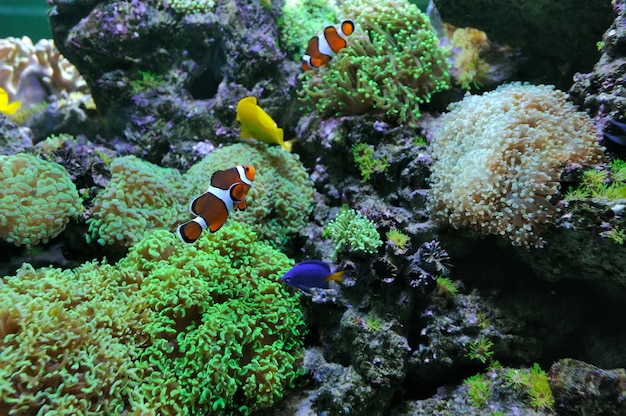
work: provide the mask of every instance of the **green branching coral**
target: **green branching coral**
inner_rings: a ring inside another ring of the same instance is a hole
[[[241,221],[252,226],[260,238],[277,247],[284,247],[292,235],[308,224],[308,217],[313,208],[314,187],[297,154],[287,152],[278,146],[274,147],[258,144],[253,145],[241,143],[214,150],[185,174],[186,182],[192,187],[186,194],[191,198],[205,191],[212,173],[218,169],[226,169],[239,164],[250,164],[256,168],[255,181],[246,198],[248,206],[245,211],[232,212],[229,221]],[[184,221],[189,219],[187,214]]]
[[[310,38],[316,35],[320,32],[327,26],[336,22],[339,10],[334,1],[322,0],[286,0],[283,7],[283,16],[278,19],[278,23],[280,31],[280,39],[284,49],[298,61],[304,52]]]
[[[193,245],[183,244],[172,232],[157,230],[132,248],[127,256],[115,265],[87,263],[73,270],[20,268],[16,276],[3,277],[0,285],[0,413],[109,414],[212,415],[246,415],[275,403],[302,372],[301,363],[304,325],[298,299],[286,291],[279,278],[294,264],[291,260],[265,243],[257,242],[255,233],[246,225],[230,221],[219,235],[206,233]]]
[[[91,209],[92,217],[87,220],[92,238],[102,245],[117,243],[125,246],[129,246],[140,240],[146,231],[158,228],[174,229],[187,209],[188,202],[185,198],[183,178],[176,170],[158,167],[133,156],[126,156],[115,159],[111,164],[112,178],[107,187],[96,196]]]
[[[438,41],[425,14],[406,0],[355,0],[342,4],[343,17],[354,19],[357,30],[349,38],[348,46],[339,51],[329,64],[316,70],[303,74],[303,88],[299,94],[304,104],[314,107],[320,116],[349,115],[371,113],[384,114],[390,119],[399,122],[413,122],[421,116],[419,105],[430,101],[431,94],[449,88],[448,64],[444,52],[437,47]]]
[[[68,172],[61,165],[40,159],[35,156],[23,153],[7,156],[0,155],[0,224],[0,238],[18,246],[25,245],[29,247],[46,242],[62,233],[70,219],[79,215],[83,210],[82,202]]]
[[[345,251],[364,254],[372,254],[376,252],[382,241],[373,221],[368,219],[347,206],[343,206],[340,210],[336,217],[327,224],[324,231],[324,237],[331,239],[335,245],[333,256],[337,256],[341,252]]]
[[[352,147],[353,158],[361,173],[363,183],[370,179],[372,173],[380,173],[385,172],[390,165],[387,158],[384,154],[381,156],[375,156],[375,149],[371,146],[365,143],[355,143]]]

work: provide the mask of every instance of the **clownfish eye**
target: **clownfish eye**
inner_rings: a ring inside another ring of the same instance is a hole
[[[250,180],[254,180],[255,173],[255,169],[253,166],[249,165],[242,165],[244,171],[244,175]]]

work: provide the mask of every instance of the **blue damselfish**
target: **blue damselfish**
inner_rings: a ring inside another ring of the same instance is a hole
[[[308,291],[313,288],[320,288],[329,289],[331,281],[343,282],[343,277],[344,271],[331,273],[330,266],[328,263],[317,260],[307,260],[297,264],[292,268],[282,277],[282,281],[289,286],[306,291]]]

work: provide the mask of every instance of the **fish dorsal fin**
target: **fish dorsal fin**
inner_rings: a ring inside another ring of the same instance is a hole
[[[228,190],[232,185],[241,181],[239,173],[236,167],[225,170],[219,170],[214,173],[211,178],[210,182],[211,186],[221,189]]]
[[[320,260],[316,260],[312,259],[310,260],[306,260],[299,263],[300,264],[313,264],[318,265],[324,267],[330,274],[330,265],[326,262]]]
[[[348,36],[352,34],[354,32],[355,28],[355,23],[351,20],[347,19],[342,22],[341,26],[341,30],[340,30],[343,35]]]

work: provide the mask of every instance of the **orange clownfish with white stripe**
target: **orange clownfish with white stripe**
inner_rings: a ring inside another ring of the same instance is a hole
[[[212,232],[216,232],[225,222],[233,209],[244,210],[246,206],[245,198],[254,181],[255,171],[254,167],[244,164],[225,170],[218,170],[212,175],[209,187],[205,193],[195,198],[190,205],[190,212],[198,217],[179,226],[177,232],[180,239],[186,243],[193,243],[199,238],[203,230],[208,229]]]
[[[332,56],[347,45],[347,38],[355,31],[355,23],[351,20],[345,20],[337,27],[333,26],[329,26],[324,29],[323,33],[315,36],[309,40],[306,51],[302,58],[302,70],[307,71],[325,65],[331,60]]]

